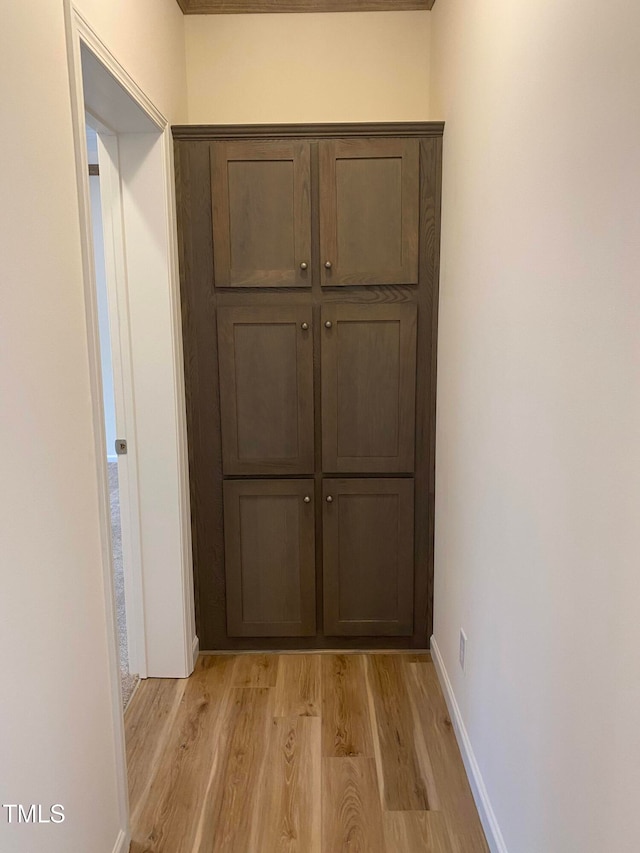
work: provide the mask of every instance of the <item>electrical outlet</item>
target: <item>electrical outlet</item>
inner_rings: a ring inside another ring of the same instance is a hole
[[[459,648],[459,662],[462,670],[464,671],[465,667],[465,660],[466,646],[467,638],[464,630],[460,629]]]

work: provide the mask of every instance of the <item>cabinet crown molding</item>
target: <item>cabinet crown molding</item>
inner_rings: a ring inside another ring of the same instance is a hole
[[[177,140],[218,140],[270,138],[311,139],[350,137],[405,137],[410,138],[443,137],[445,122],[394,122],[390,123],[335,123],[309,124],[268,124],[246,125],[172,125],[173,138]]]

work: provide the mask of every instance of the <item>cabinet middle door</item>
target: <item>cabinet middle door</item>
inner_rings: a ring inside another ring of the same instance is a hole
[[[322,385],[322,459],[324,472],[355,473],[411,473],[414,469],[416,364],[416,329],[417,307],[413,304],[345,304],[325,305],[322,310],[321,345]]]
[[[319,144],[320,184],[321,281],[323,286],[401,284],[416,284],[418,279],[419,189],[419,156],[418,141],[414,139],[353,139],[347,140],[324,141]]]
[[[237,480],[224,482],[224,511],[227,624],[229,636],[307,636],[315,634],[315,601],[314,480]]]
[[[308,287],[311,283],[310,256],[311,240],[310,185],[310,151],[308,142],[266,141],[213,142],[211,149],[214,265],[216,287]]]
[[[218,310],[218,338],[223,474],[308,474],[314,471],[313,378],[312,307],[244,306],[240,307],[223,307]]]
[[[323,499],[324,631],[328,635],[390,636],[411,634],[413,629],[414,550],[413,543],[414,519],[414,482],[410,478],[327,479],[323,483]]]

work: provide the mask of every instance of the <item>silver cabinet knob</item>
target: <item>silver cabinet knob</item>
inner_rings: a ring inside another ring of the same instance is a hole
[[[331,503],[333,502],[333,498],[331,495],[327,495],[326,500],[327,503]]]
[[[301,329],[305,331],[309,329],[309,326],[307,322],[302,322],[301,325]]]
[[[304,496],[303,500],[305,504],[309,504],[311,500],[310,496],[306,495],[308,496]]]
[[[328,320],[324,324],[327,329],[333,328],[332,327],[332,321]]]
[[[307,270],[308,266],[306,262],[304,262],[304,261],[300,263],[300,269],[304,271],[305,270]]]
[[[327,260],[324,265],[326,269],[331,269],[332,267],[332,262],[328,260]]]

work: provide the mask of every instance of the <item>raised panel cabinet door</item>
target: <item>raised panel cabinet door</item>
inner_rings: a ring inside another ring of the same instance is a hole
[[[310,306],[285,307],[267,306],[218,308],[218,340],[223,474],[309,474],[314,472],[313,373],[312,311]]]
[[[413,632],[414,549],[414,484],[412,478],[370,479],[323,479],[323,494],[324,631],[326,635],[391,636],[407,636]]]
[[[323,306],[321,332],[322,399],[322,464],[324,473],[412,473],[414,469],[416,372],[416,336],[417,306],[413,304],[369,304],[338,303]]]
[[[314,481],[302,480],[237,480],[224,482],[224,512],[227,624],[229,636],[247,637],[311,636],[315,634],[315,602]]]
[[[214,267],[216,287],[309,287],[311,283],[310,255],[311,247],[310,164],[310,150],[308,142],[292,141],[247,140],[211,143]]]
[[[416,139],[345,139],[323,141],[319,144],[320,188],[321,284],[325,286],[399,284],[417,284],[418,278],[419,211],[419,145]]]

